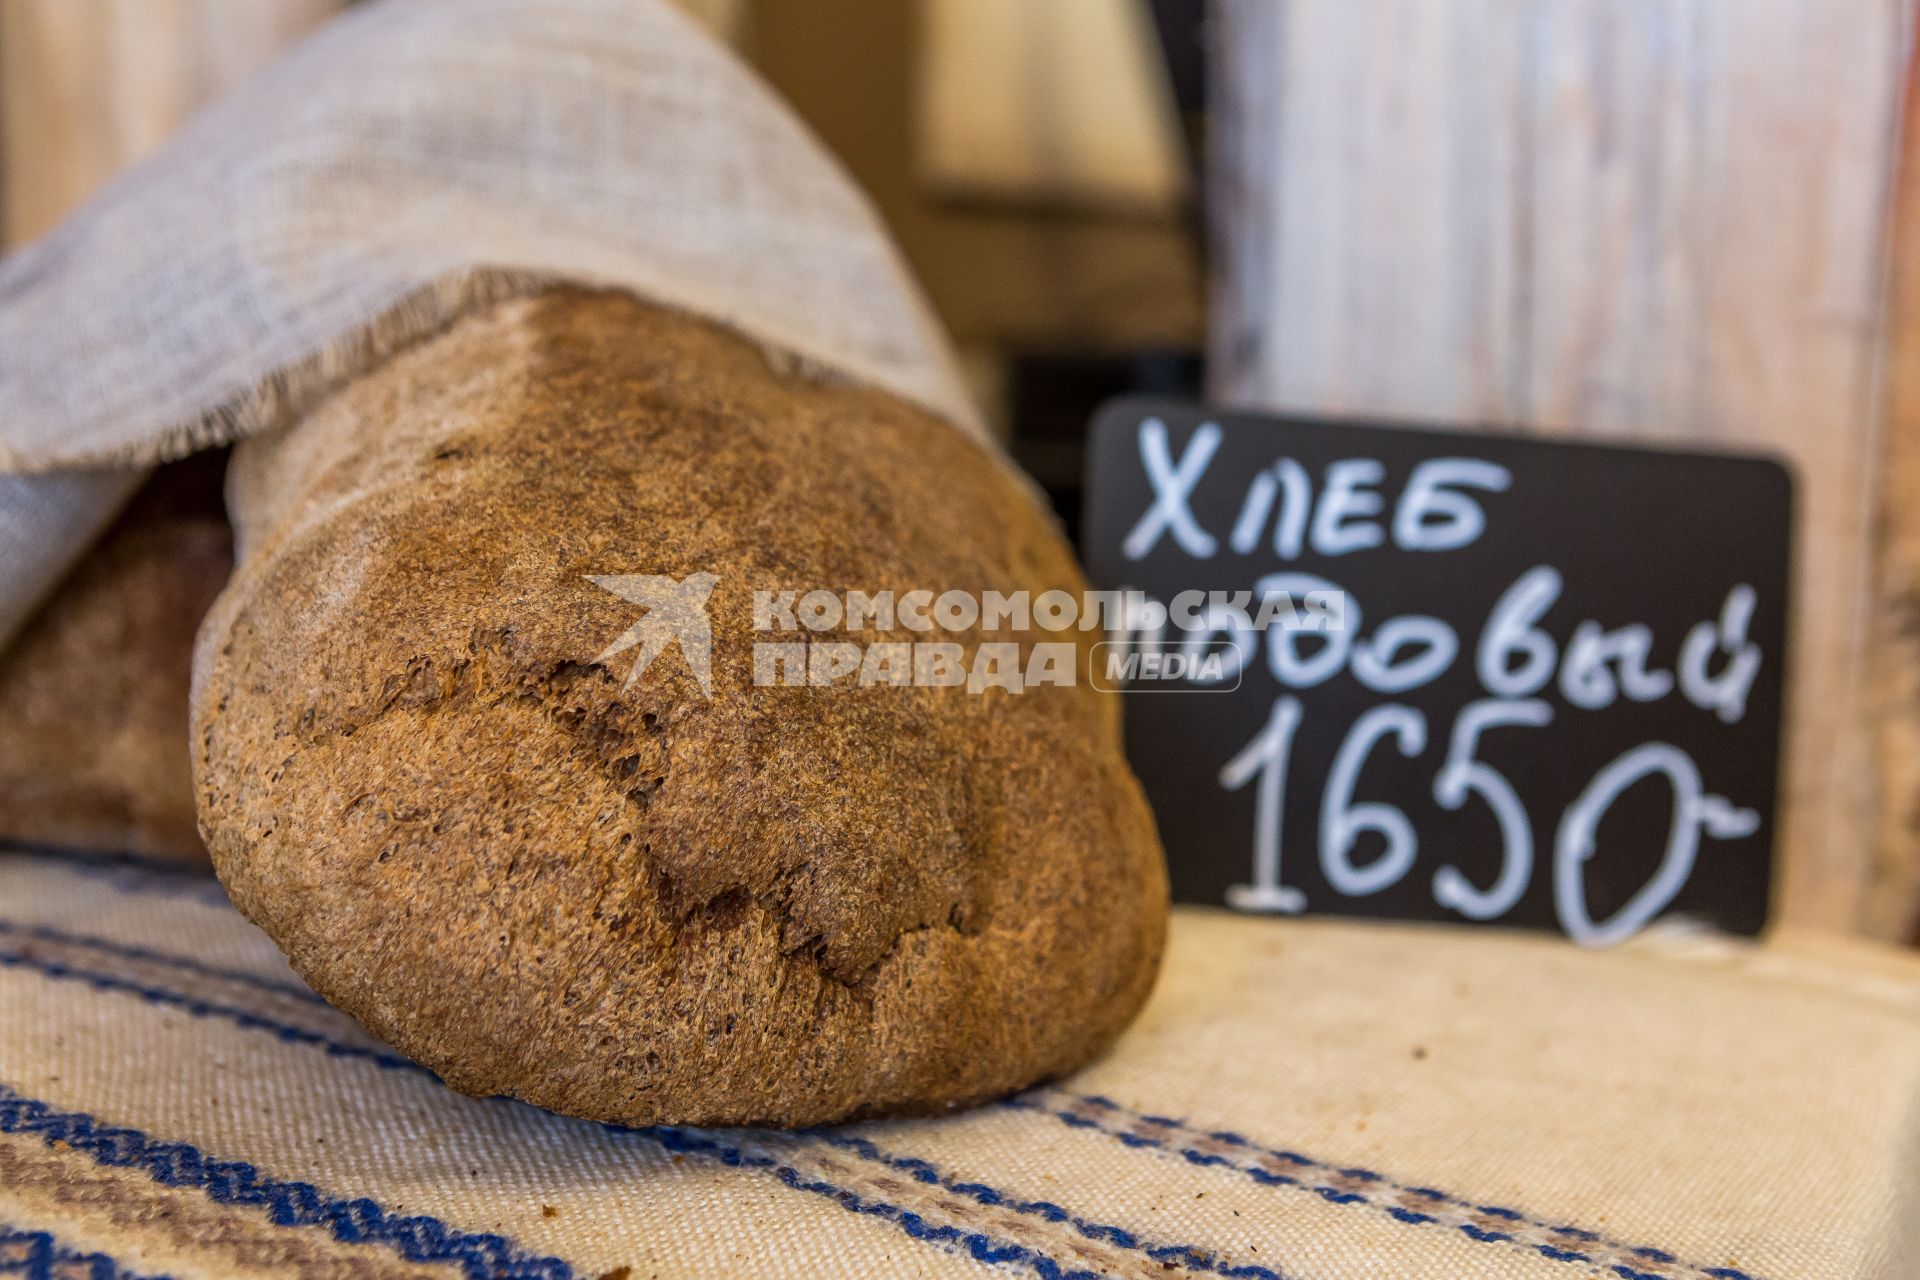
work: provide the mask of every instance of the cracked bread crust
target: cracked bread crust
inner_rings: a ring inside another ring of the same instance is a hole
[[[865,1115],[939,1110],[1006,1093],[1080,1065],[1115,1037],[1146,998],[1161,952],[1167,888],[1151,817],[1121,754],[1116,706],[1083,679],[1092,633],[756,633],[754,590],[1073,590],[1084,585],[1063,543],[1022,482],[960,433],[889,395],[784,376],[755,346],[717,327],[617,295],[561,290],[482,311],[355,382],[281,438],[240,448],[230,482],[242,564],[202,631],[195,661],[193,744],[201,828],[228,891],[321,994],[463,1092],[508,1094],[568,1114],[625,1123],[806,1125]],[[752,687],[754,640],[1075,640],[1083,672],[1076,686],[970,693],[961,687]],[[632,653],[597,659],[644,611],[587,580],[592,575],[713,573],[711,698],[675,646],[629,683]]]

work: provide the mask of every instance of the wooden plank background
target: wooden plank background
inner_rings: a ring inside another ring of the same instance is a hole
[[[948,200],[1062,206],[1167,217],[1177,214],[1187,195],[1188,169],[1176,109],[1149,11],[1139,0],[921,0],[916,72],[914,166],[922,183]]]
[[[1889,798],[1882,769],[1890,738],[1913,739],[1906,771],[1920,777],[1920,649],[1909,633],[1898,659],[1909,702],[1888,724],[1869,637],[1887,630],[1886,577],[1920,574],[1920,520],[1875,523],[1885,462],[1904,468],[1888,506],[1920,486],[1913,459],[1882,449],[1878,379],[1898,112],[1911,37],[1913,0],[1215,0],[1215,231],[1210,340],[1212,393],[1227,404],[1417,419],[1616,439],[1735,445],[1786,453],[1801,474],[1802,528],[1779,916],[1786,924],[1911,937],[1920,887],[1915,778]],[[1874,585],[1875,541],[1893,530],[1901,548]],[[1920,613],[1906,594],[1906,629]]]
[[[1,243],[18,244],[38,236],[106,179],[152,150],[207,98],[258,67],[338,9],[345,0],[0,0],[0,184],[6,193],[0,207]]]
[[[1912,853],[1920,838],[1920,81],[1910,68],[1904,94],[1896,184],[1892,202],[1891,277],[1887,306],[1884,428],[1880,444],[1872,590],[1865,641],[1868,655],[1864,706],[1877,802],[1869,835],[1872,858],[1863,910],[1863,932],[1919,942],[1920,862]]]

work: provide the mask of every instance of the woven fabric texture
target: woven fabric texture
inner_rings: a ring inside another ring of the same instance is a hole
[[[728,324],[807,368],[896,391],[968,430],[979,430],[936,325],[866,200],[808,131],[732,54],[664,0],[386,0],[351,11],[192,121],[164,150],[114,182],[47,236],[0,261],[0,472],[140,464],[285,423],[373,361],[479,303],[558,280],[615,287]],[[18,480],[0,490],[0,642],[124,499],[134,476],[118,485]]]
[[[24,1258],[26,1274],[110,1276],[1039,1276],[1217,1276],[1322,1280],[1398,1277],[1665,1280],[1905,1280],[1920,1257],[1920,975],[1912,958],[1884,951],[1651,940],[1602,953],[1488,931],[1246,919],[1192,909],[1176,913],[1166,970],[1154,1001],[1114,1050],[1077,1076],[962,1115],[792,1134],[671,1128],[619,1130],[452,1092],[312,996],[210,880],[124,864],[0,854],[0,1266]]]

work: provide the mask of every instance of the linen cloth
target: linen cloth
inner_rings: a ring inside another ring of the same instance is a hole
[[[868,203],[815,139],[735,56],[664,0],[383,0],[351,10],[188,124],[164,149],[111,184],[41,240],[0,261],[0,471],[17,473],[146,463],[282,424],[397,346],[441,327],[475,304],[558,280],[615,287],[725,323],[818,372],[887,388],[974,432],[979,429],[936,325]],[[137,471],[97,482],[15,479],[0,485],[0,644],[105,524],[140,477]]]
[[[1489,930],[1255,919],[1181,908],[1156,996],[1114,1049],[1074,1077],[959,1115],[785,1134],[676,1128],[620,1130],[454,1093],[311,995],[209,879],[138,866],[0,853],[0,1267],[24,1257],[26,1275],[585,1277],[1062,1276],[1674,1280],[1909,1280],[1920,1268],[1920,960],[1867,946],[1648,938],[1609,953]]]

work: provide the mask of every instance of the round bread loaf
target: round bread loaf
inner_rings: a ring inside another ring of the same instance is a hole
[[[230,481],[241,566],[202,630],[195,661],[193,737],[199,821],[234,902],[272,936],[318,992],[455,1087],[618,1123],[797,1125],[950,1107],[1002,1094],[1079,1066],[1116,1036],[1147,996],[1162,948],[1167,886],[1151,816],[1122,756],[1115,700],[1086,683],[1091,633],[772,632],[755,628],[754,591],[1082,590],[1070,553],[1025,483],[962,433],[889,395],[782,373],[759,348],[716,326],[615,295],[566,290],[496,305],[364,375],[279,438],[242,446]],[[879,684],[755,685],[755,642],[954,641],[969,648],[989,639],[1074,642],[1080,679],[1021,691]],[[683,638],[634,669],[646,646],[616,643],[650,611],[596,578],[707,583],[710,693]]]

